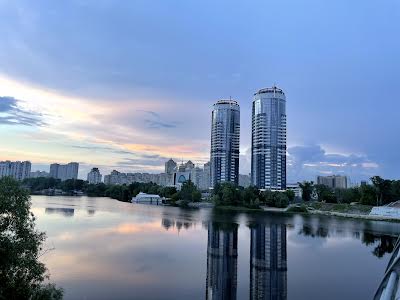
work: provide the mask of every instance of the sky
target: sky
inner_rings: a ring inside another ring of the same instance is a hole
[[[239,102],[241,109],[241,142],[240,173],[250,173],[251,113],[252,96],[258,90],[275,84],[284,90],[287,98],[288,146],[288,181],[311,180],[321,174],[346,174],[355,182],[377,175],[389,178],[399,178],[400,163],[398,156],[400,145],[399,133],[400,41],[400,2],[396,0],[346,0],[324,1],[317,0],[219,1],[148,0],[138,1],[79,0],[63,1],[26,1],[0,0],[0,160],[30,160],[33,164],[32,170],[48,170],[50,163],[80,162],[80,177],[84,179],[91,167],[99,167],[104,175],[114,169],[126,172],[162,172],[166,159],[191,160],[200,166],[209,160],[211,108],[217,100],[231,97]]]

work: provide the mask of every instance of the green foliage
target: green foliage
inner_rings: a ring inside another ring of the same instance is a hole
[[[284,208],[288,206],[289,202],[289,199],[286,193],[284,192],[268,191],[264,191],[262,199],[263,199],[265,204],[272,207]]]
[[[262,193],[254,186],[250,186],[246,188],[238,187],[231,183],[220,183],[215,186],[213,192],[212,201],[218,206],[229,206],[236,207],[238,206],[250,208],[259,208],[260,205],[265,205],[282,208],[287,206],[289,202],[289,198],[286,192],[276,192],[266,191]]]
[[[360,200],[361,204],[366,205],[376,205],[376,194],[375,189],[373,186],[369,185],[364,185],[359,188],[360,196]]]
[[[299,183],[299,185],[302,190],[302,199],[305,201],[311,201],[314,188],[313,187],[313,182],[311,181],[304,181],[303,183]]]
[[[30,211],[30,200],[28,191],[20,187],[19,182],[7,177],[0,179],[0,299],[61,299],[63,294],[62,290],[57,288],[53,285],[43,283],[48,277],[46,266],[37,259],[44,253],[42,246],[45,239],[45,234],[36,230],[35,225],[35,218]]]
[[[192,197],[194,192],[198,191],[196,187],[193,183],[193,182],[189,180],[189,181],[183,183],[183,184],[179,193],[180,195],[180,199],[189,201],[193,201]],[[201,200],[201,196],[200,194],[200,198]]]
[[[108,188],[104,183],[101,183],[97,184],[91,184],[87,185],[85,192],[86,192],[87,196],[92,197],[102,197],[106,195],[106,192]]]
[[[377,201],[376,205],[382,205],[391,202],[392,198],[391,191],[392,181],[390,180],[386,180],[378,176],[375,176],[370,178],[375,188]]]
[[[330,203],[336,203],[337,201],[336,196],[333,190],[334,189],[332,189],[325,185],[318,184],[313,186],[316,192],[318,199],[318,201],[324,201]]]
[[[289,202],[293,202],[295,199],[295,192],[292,190],[286,190],[285,193],[289,200]]]
[[[361,200],[360,188],[356,187],[352,188],[344,189],[335,189],[334,193],[336,197],[338,203],[346,203],[348,204],[353,202],[357,202]]]

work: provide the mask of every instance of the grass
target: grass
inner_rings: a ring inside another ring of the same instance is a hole
[[[372,206],[358,204],[330,203],[312,202],[307,204],[308,207],[317,210],[327,212],[336,212],[352,214],[364,214],[362,215],[369,214],[369,213],[372,207]]]

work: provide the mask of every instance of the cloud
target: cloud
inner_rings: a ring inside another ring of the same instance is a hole
[[[173,128],[177,127],[178,122],[167,122],[162,120],[161,115],[153,111],[143,110],[136,110],[139,112],[143,112],[153,118],[151,119],[145,119],[144,121],[146,125],[146,127],[152,129],[169,128]]]
[[[132,167],[135,168],[139,168],[143,166],[154,167],[158,167],[160,168],[164,166],[164,164],[168,159],[168,158],[160,156],[161,155],[152,155],[141,154],[135,156],[137,157],[133,158],[125,158],[124,157],[122,161],[117,162],[117,166],[122,167],[128,168]]]
[[[133,152],[124,150],[116,149],[111,147],[92,145],[88,146],[72,145],[71,146],[72,148],[88,150],[93,151],[102,151],[111,152],[117,154],[134,154]]]
[[[0,97],[0,124],[11,125],[37,126],[43,126],[47,124],[43,120],[43,115],[39,113],[28,110],[21,108],[19,104],[20,100],[18,100],[12,97],[4,97]]]
[[[354,180],[359,181],[357,180],[365,179],[375,174],[379,169],[379,164],[370,160],[366,155],[329,153],[328,153],[319,145],[305,145],[303,146],[296,146],[288,149],[287,165],[288,169],[288,181],[311,180],[315,180],[315,176],[319,175],[334,174],[340,174],[347,175]]]

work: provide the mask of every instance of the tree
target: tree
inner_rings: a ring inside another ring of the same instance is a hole
[[[325,201],[331,203],[335,203],[337,202],[335,194],[332,189],[325,185],[319,184],[318,184],[314,186],[318,199],[318,201]]]
[[[310,201],[312,198],[312,194],[314,189],[312,181],[304,181],[303,183],[299,183],[299,185],[302,190],[302,199],[305,201]]]
[[[375,205],[376,203],[376,192],[374,187],[370,185],[362,185],[360,188],[360,200],[361,204],[366,205]]]
[[[61,299],[63,294],[62,290],[57,288],[51,284],[44,284],[45,280],[49,278],[45,265],[39,261],[39,257],[45,252],[42,247],[45,237],[45,233],[36,231],[35,224],[35,217],[30,211],[30,199],[27,190],[21,188],[18,182],[8,177],[0,179],[0,299]]]
[[[289,190],[289,189],[285,191],[286,196],[287,196],[289,201],[292,202],[295,200],[295,192],[293,190]]]
[[[382,178],[379,176],[370,177],[376,192],[376,205],[378,206],[384,204],[385,196],[387,196],[390,194],[391,182],[390,180],[386,180]],[[387,201],[389,200],[388,198]]]
[[[184,182],[181,188],[180,194],[180,198],[183,200],[192,201],[192,196],[195,191],[197,191],[197,189],[196,187],[191,180]]]

